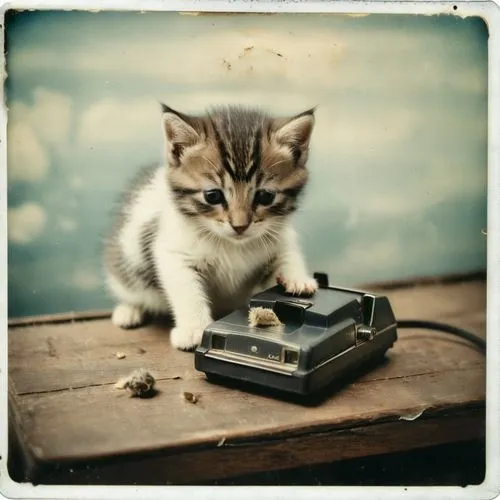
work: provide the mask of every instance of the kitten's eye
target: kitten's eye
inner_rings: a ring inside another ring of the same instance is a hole
[[[262,206],[267,206],[272,204],[275,198],[276,194],[275,192],[262,189],[256,192],[254,200],[255,204],[264,205]]]
[[[210,189],[212,190],[208,190],[204,191],[204,197],[207,203],[208,203],[212,205],[216,205],[221,203],[224,201],[224,197],[223,192],[219,189]]]

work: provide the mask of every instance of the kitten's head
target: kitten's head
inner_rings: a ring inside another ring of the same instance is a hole
[[[181,113],[163,105],[163,122],[166,141],[166,157],[168,164],[168,182],[179,210],[186,216],[196,221],[202,231],[236,242],[244,242],[264,234],[275,235],[287,217],[296,210],[300,195],[306,184],[308,176],[306,166],[310,138],[314,123],[314,109],[288,118],[275,118],[256,110],[230,106],[215,108],[204,116],[192,116]]]

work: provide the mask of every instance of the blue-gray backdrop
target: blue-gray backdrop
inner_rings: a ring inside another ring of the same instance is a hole
[[[280,114],[295,113],[314,105],[319,106],[310,159],[311,183],[297,222],[306,255],[312,268],[330,273],[332,281],[343,284],[470,271],[486,267],[485,239],[480,230],[486,226],[487,139],[487,28],[480,18],[404,15],[193,15],[174,13],[146,13],[24,12],[9,16],[6,23],[8,132],[9,316],[15,316],[109,307],[110,302],[103,287],[99,256],[101,238],[109,224],[109,212],[122,186],[140,165],[161,159],[162,141],[158,100],[181,110],[199,112],[211,104],[230,102],[257,105]]]

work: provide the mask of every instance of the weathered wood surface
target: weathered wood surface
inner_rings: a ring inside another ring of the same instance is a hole
[[[483,354],[464,340],[436,332],[402,330],[394,347],[388,354],[388,361],[315,407],[304,407],[268,397],[213,385],[207,382],[203,374],[194,370],[192,355],[171,349],[166,328],[156,325],[132,331],[123,331],[111,325],[108,318],[90,321],[12,327],[9,332],[9,362],[11,419],[24,443],[24,451],[39,463],[79,462],[108,457],[127,457],[128,469],[140,453],[149,470],[163,470],[159,483],[199,481],[257,471],[293,467],[304,464],[394,451],[447,442],[471,439],[484,435],[485,363]],[[445,321],[471,330],[484,337],[486,293],[484,281],[443,285],[431,285],[387,291],[397,317]],[[157,376],[159,393],[152,399],[134,399],[113,387],[118,379],[138,367],[149,368]],[[194,405],[182,400],[184,390],[198,394],[201,400]],[[136,471],[136,477],[126,472],[120,482],[148,480]],[[127,353],[125,359],[116,359],[118,350]]]
[[[179,453],[134,457],[126,460],[86,463],[84,467],[67,466],[46,475],[43,482],[50,484],[112,484],[116,485],[135,484],[192,484],[239,476],[243,473],[248,474],[313,465],[348,459],[401,451],[402,443],[407,450],[417,449],[428,444],[431,435],[433,445],[451,443],[466,443],[476,439],[485,430],[478,424],[484,416],[482,412],[469,409],[466,414],[456,414],[451,417],[421,418],[413,422],[379,422],[375,425],[369,425],[332,429],[320,432],[306,432],[300,435],[281,437],[277,439],[261,439],[248,442],[226,441],[221,445],[213,445],[194,450],[183,450]]]

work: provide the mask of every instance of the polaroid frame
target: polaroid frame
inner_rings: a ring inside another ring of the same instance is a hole
[[[481,16],[489,28],[488,55],[488,219],[487,242],[487,334],[488,342],[486,371],[487,375],[486,440],[486,477],[481,485],[466,487],[314,487],[258,487],[258,495],[263,500],[286,497],[305,499],[330,498],[336,494],[345,499],[373,498],[396,499],[402,495],[406,498],[449,499],[489,499],[500,495],[500,438],[499,427],[500,403],[498,389],[500,382],[500,120],[500,6],[492,1],[417,1],[413,2],[376,1],[264,0],[172,0],[168,2],[160,0],[14,0],[9,2],[2,0],[0,30],[4,30],[5,10],[14,9],[55,10],[184,11],[228,12],[333,13],[364,14],[368,13],[433,15],[444,13],[457,16]],[[146,486],[57,486],[22,484],[16,483],[9,478],[7,470],[8,438],[7,415],[8,374],[7,309],[7,172],[6,134],[7,114],[5,104],[1,107],[0,134],[0,231],[2,238],[0,255],[0,493],[8,498],[60,498],[127,499],[140,497],[144,499],[169,498],[187,498],[197,493],[206,499],[232,498],[236,496],[251,497],[255,495],[255,487],[190,487],[170,486],[166,487]],[[3,35],[1,41],[3,50],[4,39]]]

